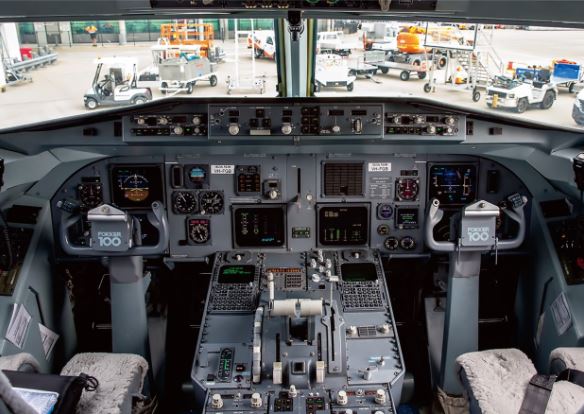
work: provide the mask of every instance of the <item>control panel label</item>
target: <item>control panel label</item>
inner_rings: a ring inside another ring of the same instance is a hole
[[[369,163],[368,164],[368,171],[371,172],[391,172],[391,163],[389,162],[371,162]]]
[[[377,176],[370,176],[369,179],[368,186],[369,194],[370,198],[379,198],[384,199],[392,197],[392,182],[391,177],[387,176],[375,175]]]
[[[211,174],[228,175],[233,175],[235,171],[235,165],[211,165]]]

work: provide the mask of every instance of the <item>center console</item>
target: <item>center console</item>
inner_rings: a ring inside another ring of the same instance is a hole
[[[378,253],[373,250],[356,248],[335,250],[315,250],[297,253],[266,253],[242,250],[223,252],[216,255],[206,308],[191,374],[200,408],[204,412],[272,413],[279,412],[316,414],[325,413],[345,414],[365,411],[378,414],[395,413],[394,401],[399,402],[405,369],[383,271]],[[343,237],[359,237],[358,229],[339,232],[333,231],[328,241],[334,242]]]

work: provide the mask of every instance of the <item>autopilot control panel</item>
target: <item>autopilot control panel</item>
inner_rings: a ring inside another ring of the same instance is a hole
[[[355,248],[334,250],[319,249],[296,253],[268,253],[244,250],[223,252],[216,255],[206,308],[191,374],[200,408],[207,413],[231,412],[258,413],[276,412],[345,414],[354,412],[395,413],[394,400],[399,402],[405,369],[379,254],[373,250]]]

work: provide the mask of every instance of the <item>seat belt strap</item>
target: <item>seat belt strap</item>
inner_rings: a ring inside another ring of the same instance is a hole
[[[567,381],[573,383],[582,387],[584,387],[584,372],[579,370],[573,369],[566,369],[560,373],[555,381]]]
[[[549,400],[554,383],[558,381],[567,381],[575,384],[584,387],[584,372],[573,369],[566,369],[557,376],[553,375],[542,375],[538,374],[533,376],[528,384],[524,398],[520,409],[519,414],[544,414]]]
[[[520,409],[519,414],[544,414],[551,394],[552,389],[557,377],[554,375],[545,375],[535,374],[530,380]]]

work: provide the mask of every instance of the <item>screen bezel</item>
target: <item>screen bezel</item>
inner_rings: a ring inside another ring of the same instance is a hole
[[[282,204],[266,204],[262,205],[254,204],[239,204],[231,206],[232,232],[232,242],[234,248],[250,248],[273,249],[283,249],[287,248],[287,233],[288,235],[287,226],[287,212],[286,205]],[[283,224],[283,243],[280,245],[248,245],[246,244],[242,245],[237,242],[236,226],[235,223],[236,212],[243,209],[253,209],[257,210],[262,209],[278,209],[281,211]]]
[[[458,162],[440,162],[428,163],[427,174],[427,198],[430,202],[432,200],[431,196],[432,186],[432,167],[451,167],[472,166],[474,169],[475,181],[474,185],[475,189],[474,193],[474,198],[466,202],[458,203],[452,203],[440,201],[440,205],[451,207],[458,207],[467,205],[472,203],[476,201],[478,197],[479,190],[480,176],[479,165],[477,162],[469,161],[467,162],[462,161]]]
[[[371,235],[371,207],[370,203],[318,203],[316,206],[316,219],[317,241],[317,246],[322,247],[335,247],[352,246],[350,247],[359,246],[369,246]],[[365,226],[367,233],[365,242],[360,244],[356,243],[351,243],[347,244],[343,243],[322,243],[321,239],[320,212],[322,208],[331,208],[329,207],[346,208],[366,208],[366,221]]]
[[[109,171],[110,197],[112,204],[122,209],[133,210],[139,210],[150,209],[152,202],[157,201],[164,205],[165,203],[164,196],[164,189],[165,187],[163,170],[162,165],[158,164],[110,164],[108,169]],[[149,195],[146,200],[139,203],[131,203],[126,200],[116,200],[117,179],[114,175],[115,170],[120,168],[135,169],[139,168],[157,170],[156,178],[157,182],[156,184],[157,188],[151,186],[150,189],[155,188],[156,194],[151,196]],[[151,198],[151,202],[147,200]]]

